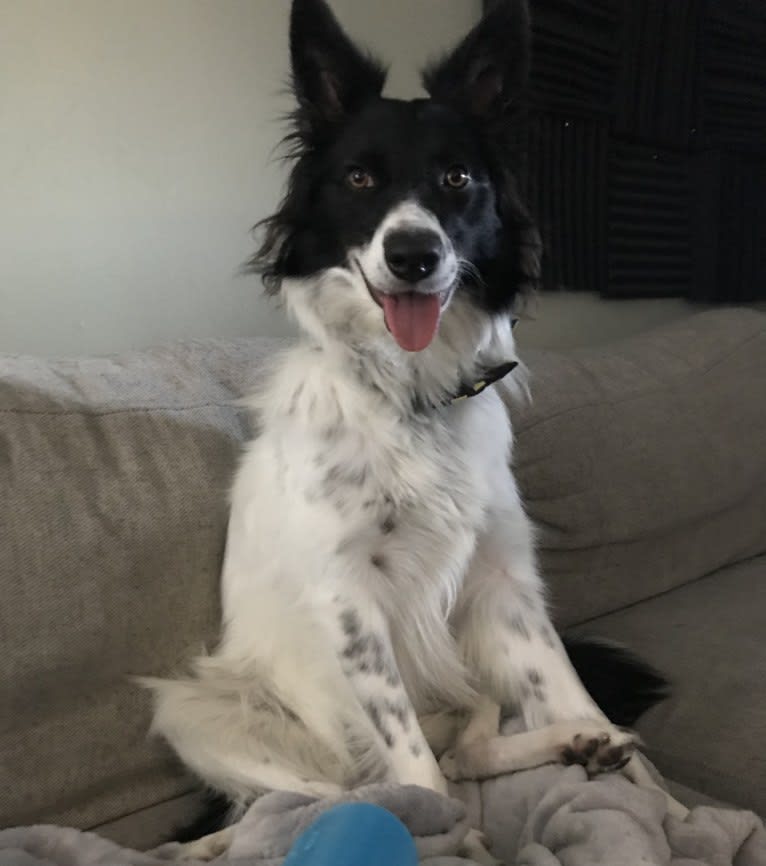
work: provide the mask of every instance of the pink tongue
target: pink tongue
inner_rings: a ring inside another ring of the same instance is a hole
[[[427,295],[419,293],[405,293],[396,295],[383,294],[382,298],[385,320],[389,330],[400,347],[409,352],[419,352],[426,348],[433,340],[439,323],[441,306],[438,294]]]

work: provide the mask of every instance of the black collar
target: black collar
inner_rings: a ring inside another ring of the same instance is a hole
[[[443,401],[443,405],[451,405],[468,398],[478,395],[491,385],[502,379],[515,369],[519,362],[514,360],[483,370],[479,379],[473,382],[461,384],[457,392]],[[519,320],[515,318],[510,322],[513,330]]]
[[[457,392],[449,397],[444,401],[444,405],[451,405],[463,400],[477,395],[483,392],[486,388],[502,379],[518,366],[519,361],[511,361],[500,365],[484,370],[479,380],[471,383],[462,383]]]

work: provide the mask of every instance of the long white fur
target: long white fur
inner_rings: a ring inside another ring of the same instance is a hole
[[[393,341],[354,261],[379,267],[380,231],[366,249],[355,251],[346,267],[332,268],[310,279],[284,282],[282,292],[305,337],[277,361],[267,386],[251,400],[262,432],[247,447],[234,483],[222,584],[223,628],[221,643],[211,656],[197,659],[189,679],[152,682],[156,696],[155,728],[206,783],[232,796],[242,807],[264,790],[290,789],[323,796],[374,778],[417,784],[445,793],[447,784],[436,760],[475,716],[465,735],[472,744],[484,718],[497,728],[493,707],[515,708],[525,730],[585,718],[624,743],[627,739],[608,724],[581,685],[548,618],[534,553],[533,534],[509,466],[513,438],[506,411],[495,388],[454,405],[440,406],[445,396],[483,367],[516,357],[509,317],[488,315],[458,290],[446,308],[436,340],[423,352],[408,355]],[[573,733],[566,727],[566,743],[552,735],[535,742],[548,760],[557,760]],[[408,201],[383,224],[418,220],[417,207]],[[522,393],[524,380],[515,372],[510,386]],[[421,211],[420,221],[433,227],[434,217]]]

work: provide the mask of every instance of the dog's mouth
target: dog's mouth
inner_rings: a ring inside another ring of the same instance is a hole
[[[429,293],[414,291],[388,293],[375,288],[368,279],[361,265],[357,259],[356,264],[362,276],[369,293],[375,303],[382,309],[386,326],[396,342],[404,350],[410,352],[421,352],[431,344],[437,333],[442,313],[450,300],[453,290],[452,286],[440,292]]]

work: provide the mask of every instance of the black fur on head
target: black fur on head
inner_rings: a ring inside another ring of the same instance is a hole
[[[285,277],[307,277],[334,266],[347,266],[350,252],[368,243],[388,212],[403,200],[414,200],[438,219],[462,263],[460,291],[470,291],[482,307],[496,313],[510,308],[518,294],[536,284],[539,268],[539,238],[518,196],[514,172],[517,155],[513,143],[529,61],[530,27],[526,0],[499,0],[453,52],[427,68],[422,79],[430,98],[406,102],[381,97],[386,69],[350,41],[324,0],[293,0],[290,27],[292,85],[298,106],[292,116],[293,131],[286,138],[293,164],[285,195],[276,213],[256,226],[263,231],[261,247],[249,264],[249,270],[262,274],[268,292],[277,293]],[[359,165],[374,178],[374,188],[350,189],[348,172]],[[463,189],[456,189],[445,180],[454,166],[468,168],[471,182]]]

